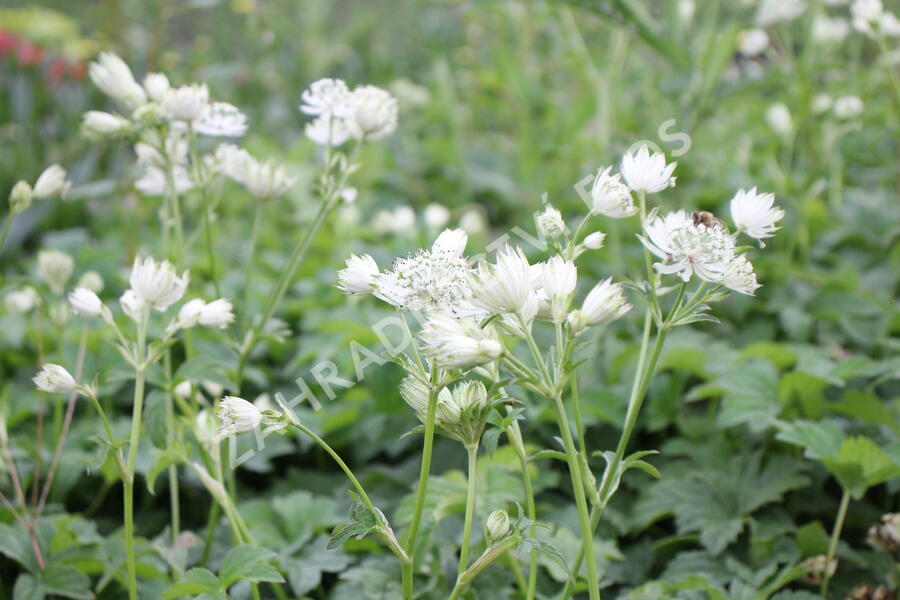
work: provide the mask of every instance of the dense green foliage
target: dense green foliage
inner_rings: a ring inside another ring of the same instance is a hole
[[[431,202],[450,208],[452,227],[462,218],[487,224],[470,235],[471,256],[516,226],[531,234],[543,194],[569,218],[585,213],[576,185],[602,165],[615,164],[635,140],[649,140],[678,161],[678,185],[663,198],[667,209],[701,209],[724,215],[735,189],[755,186],[774,195],[787,213],[779,233],[753,260],[762,285],[754,298],[734,295],[713,307],[717,320],[678,328],[666,341],[629,449],[659,451],[643,458],[662,475],[629,469],[596,532],[597,561],[604,598],[645,599],[821,600],[804,560],[826,554],[842,500],[849,502],[827,598],[843,598],[859,585],[900,587],[897,556],[867,543],[869,528],[900,508],[900,325],[896,305],[900,271],[900,90],[896,39],[875,39],[853,30],[842,42],[814,43],[810,35],[814,11],[848,12],[819,2],[797,19],[766,26],[772,44],[760,58],[737,55],[738,33],[753,26],[756,3],[702,0],[688,21],[675,0],[536,2],[273,2],[100,1],[92,3],[41,2],[72,21],[22,8],[0,9],[0,25],[47,48],[41,63],[25,65],[12,53],[0,58],[0,194],[58,161],[74,181],[67,199],[40,200],[16,219],[0,258],[0,296],[33,284],[38,249],[57,248],[74,256],[77,274],[99,271],[110,305],[125,290],[131,261],[140,249],[162,254],[158,198],[144,198],[133,189],[133,151],[124,143],[89,144],[77,131],[82,112],[110,105],[85,78],[49,79],[49,55],[87,62],[97,50],[114,49],[139,73],[164,70],[173,82],[206,81],[214,95],[246,112],[251,128],[241,144],[256,156],[276,158],[300,179],[290,192],[265,204],[251,289],[244,290],[244,258],[256,203],[241,187],[223,183],[214,213],[216,274],[223,296],[234,299],[238,319],[261,312],[293,247],[316,213],[316,148],[304,135],[298,95],[312,80],[332,76],[391,89],[400,101],[400,123],[393,136],[363,149],[355,203],[339,209],[313,241],[271,328],[249,360],[240,390],[233,383],[239,360],[228,331],[191,331],[189,351],[173,348],[173,376],[151,368],[136,488],[138,570],[143,598],[250,598],[250,582],[284,581],[285,598],[400,599],[400,569],[386,548],[357,521],[330,547],[329,538],[355,507],[346,478],[325,453],[303,435],[274,435],[228,478],[255,546],[238,546],[193,469],[180,466],[180,537],[172,541],[163,392],[182,379],[211,382],[251,400],[264,393],[295,397],[302,377],[322,403],[297,407],[298,418],[339,452],[399,532],[410,523],[421,456],[421,435],[403,435],[420,424],[396,391],[404,372],[394,364],[368,366],[358,383],[352,343],[383,350],[372,324],[393,312],[387,306],[346,297],[335,288],[336,273],[351,252],[372,254],[381,265],[434,241],[422,213]],[[121,483],[95,411],[80,400],[47,508],[34,533],[47,565],[37,564],[29,533],[0,505],[0,598],[125,598]],[[42,287],[43,305],[27,317],[0,307],[0,432],[10,453],[0,458],[0,491],[14,504],[14,475],[34,506],[63,420],[65,397],[38,395],[30,381],[43,360],[74,366],[85,334],[84,379],[95,376],[116,437],[128,438],[134,377],[97,329],[74,316],[54,323],[52,294]],[[580,385],[588,449],[613,450],[619,438],[641,338],[640,309],[605,328],[583,352]],[[446,598],[453,581],[466,496],[466,454],[458,444],[437,437],[428,490],[417,588],[421,598]],[[541,541],[538,597],[555,598],[581,545],[565,464],[547,456],[532,463]],[[482,525],[496,507],[515,515],[522,498],[518,456],[497,430],[480,455],[474,545],[484,548]],[[595,217],[594,226],[607,233],[606,247],[578,263],[589,280],[629,277],[644,266],[635,223]],[[185,195],[185,230],[193,296],[215,297],[204,242],[199,194]],[[527,450],[560,449],[551,405],[517,387]],[[493,566],[476,578],[466,597],[490,600],[522,597],[512,570]],[[862,97],[863,113],[849,120],[811,108],[818,94]],[[400,206],[414,208],[418,226],[392,232],[380,227],[376,214]],[[327,359],[353,387],[323,390],[311,369]],[[776,132],[765,115],[775,102],[789,107],[792,131]],[[603,456],[590,458],[594,473],[603,473]],[[245,435],[238,453],[256,443]],[[262,597],[277,597],[264,583]]]

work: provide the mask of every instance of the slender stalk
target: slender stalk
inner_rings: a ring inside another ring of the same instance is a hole
[[[457,600],[468,585],[473,580],[486,568],[496,560],[504,555],[518,544],[520,540],[519,536],[515,535],[510,535],[487,548],[483,554],[458,578],[449,598],[449,600]]]
[[[848,509],[850,498],[850,492],[844,487],[842,496],[828,548],[826,559],[825,570],[822,581],[820,591],[821,596],[826,597],[827,592],[831,576],[831,566],[835,556],[843,525]]]
[[[245,260],[244,283],[245,288],[243,313],[241,321],[241,330],[246,330],[249,321],[251,292],[253,275],[255,271],[255,256],[259,231],[261,226],[263,204],[256,201],[250,238],[248,244],[246,255],[242,258]]]
[[[514,447],[518,456],[521,470],[526,504],[526,516],[534,523],[536,519],[536,511],[533,487],[528,467],[528,461],[524,446],[522,442],[521,433],[517,420],[509,426],[514,442]],[[526,600],[534,600],[536,591],[537,569],[537,549],[532,549],[529,555],[529,575],[526,594]],[[534,538],[536,534],[536,526],[532,524],[529,530],[529,535]]]
[[[555,395],[553,399],[556,410],[558,424],[562,437],[577,507],[582,540],[582,553],[586,559],[587,581],[590,600],[600,600],[599,581],[596,569],[596,561],[593,543],[593,529],[588,511],[581,474],[581,467],[577,452],[575,448],[565,408],[559,395]]]
[[[6,216],[3,226],[2,231],[0,231],[0,256],[5,249],[5,244],[11,225],[15,218],[11,211]]]
[[[146,354],[146,336],[148,324],[148,315],[144,315],[138,327],[137,351],[138,355],[136,362],[140,367],[136,368],[133,409],[127,466],[127,476],[124,482],[124,531],[128,580],[128,588],[129,600],[138,600],[137,590],[136,567],[134,543],[134,523],[133,504],[135,471],[140,438],[140,433],[144,395],[145,375],[143,362]]]
[[[166,441],[169,446],[173,445],[176,429],[172,388],[172,375],[171,352],[167,349],[164,354],[163,358],[166,377],[166,389],[164,399],[164,415],[166,430]],[[178,467],[174,464],[168,467],[169,490],[171,525],[171,531],[173,543],[177,540],[180,533],[180,513]]]
[[[465,516],[462,542],[460,550],[460,554],[458,570],[458,576],[461,576],[468,566],[468,558],[470,538],[475,505],[475,495],[477,484],[477,456],[478,446],[475,444],[466,447],[468,457],[467,490],[465,510]]]
[[[404,600],[411,600],[413,596],[413,580],[416,555],[415,548],[424,507],[425,496],[429,477],[435,429],[435,419],[438,391],[436,387],[437,369],[432,364],[431,379],[432,385],[430,389],[425,425],[423,452],[413,516],[410,526],[405,550],[411,561],[402,566],[403,596]]]
[[[73,391],[70,395],[61,433],[56,445],[41,493],[40,499],[35,512],[35,519],[39,518],[43,511],[49,496],[52,485],[61,460],[61,456],[74,415],[74,410],[77,403],[77,392]],[[88,327],[85,323],[82,329],[74,376],[77,382],[81,380],[86,351]]]

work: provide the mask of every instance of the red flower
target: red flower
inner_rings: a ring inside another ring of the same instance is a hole
[[[6,56],[14,52],[18,44],[18,36],[9,31],[4,30],[0,30],[0,57]]]
[[[39,63],[42,59],[44,54],[44,50],[40,45],[34,44],[26,40],[20,40],[17,49],[17,56],[20,66],[31,66]]]

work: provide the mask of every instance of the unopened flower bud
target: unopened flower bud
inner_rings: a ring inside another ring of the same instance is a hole
[[[583,242],[584,246],[588,249],[593,250],[601,249],[604,245],[606,234],[602,232],[598,231],[587,235]]]
[[[123,135],[131,130],[131,123],[126,119],[120,116],[100,111],[89,111],[83,114],[81,128],[82,134],[89,139],[98,140]]]
[[[565,224],[561,215],[560,211],[552,206],[548,205],[543,213],[536,216],[536,223],[539,234],[544,236],[549,239],[556,239],[563,235],[565,231]]]
[[[485,525],[485,534],[489,544],[495,543],[507,535],[510,527],[510,520],[508,514],[503,510],[496,510],[489,515]]]
[[[181,398],[189,398],[192,393],[192,385],[190,381],[184,380],[179,383],[174,387],[174,391],[175,395]]]
[[[255,405],[241,398],[226,395],[218,404],[217,415],[220,421],[220,426],[218,432],[220,436],[232,437],[239,434],[256,429],[262,423],[262,413]]]
[[[86,317],[97,317],[102,313],[104,306],[102,302],[95,292],[83,287],[78,287],[68,295],[69,302],[76,314]]]
[[[104,288],[104,282],[101,275],[95,271],[91,270],[84,273],[79,280],[78,286],[92,291],[99,294]]]
[[[69,188],[70,184],[66,179],[66,172],[58,163],[46,168],[35,183],[33,190],[34,197],[39,198],[48,198],[56,196],[64,196]]]
[[[10,213],[14,216],[23,212],[29,208],[32,202],[34,194],[30,185],[27,181],[21,180],[15,184],[10,193],[9,198]]]
[[[59,365],[50,363],[45,363],[38,374],[33,378],[33,382],[39,390],[50,393],[63,394],[70,393],[77,387],[77,383],[71,374],[63,367]]]

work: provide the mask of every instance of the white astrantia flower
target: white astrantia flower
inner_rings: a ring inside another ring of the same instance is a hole
[[[360,256],[353,254],[346,261],[346,268],[338,271],[338,289],[347,294],[356,295],[370,294],[374,291],[376,278],[379,273],[379,269],[373,258],[367,254]]]
[[[763,54],[769,46],[769,37],[765,30],[758,28],[754,28],[739,32],[737,40],[738,52],[745,57],[755,57]]]
[[[194,129],[200,134],[217,137],[239,137],[244,135],[247,129],[247,118],[238,108],[231,104],[224,102],[216,102],[206,105],[199,119],[194,124]]]
[[[644,143],[636,153],[626,153],[622,158],[621,173],[627,184],[633,191],[645,193],[655,193],[670,187],[674,187],[676,178],[671,175],[677,165],[676,161],[667,165],[665,155],[661,152],[655,152],[651,155],[648,147]]]
[[[471,292],[469,284],[470,264],[463,254],[467,237],[461,230],[446,230],[437,239],[430,250],[421,249],[416,254],[394,260],[391,270],[375,275],[374,296],[400,309],[430,313],[437,311],[450,311],[458,315],[472,315],[478,312],[471,306]]]
[[[611,277],[595,285],[585,298],[581,308],[573,311],[569,314],[567,321],[575,334],[578,335],[588,327],[604,324],[619,318],[628,312],[633,306],[626,301],[621,283],[612,283]]]
[[[93,291],[83,287],[78,287],[68,295],[69,302],[76,314],[87,317],[97,317],[102,313],[104,306],[97,294]]]
[[[209,102],[209,93],[206,84],[193,83],[168,90],[161,103],[163,108],[174,120],[192,123],[201,117],[206,109]]]
[[[565,232],[565,223],[559,210],[548,204],[544,211],[535,217],[538,234],[548,239],[555,239],[561,237]]]
[[[396,99],[387,91],[372,85],[366,85],[355,88],[350,99],[350,109],[346,119],[346,125],[351,135],[359,140],[374,141],[390,135],[396,129],[398,117],[398,107]]]
[[[134,148],[138,163],[163,169],[170,163],[183,166],[187,163],[189,147],[188,140],[183,131],[170,131],[164,140],[156,131],[147,133],[145,139],[135,144]],[[165,149],[165,155],[156,149],[164,145]]]
[[[794,125],[790,111],[784,103],[779,102],[770,106],[765,113],[765,118],[770,127],[780,136],[784,139],[788,139],[793,135],[794,129]]]
[[[74,269],[74,261],[70,255],[56,250],[43,250],[38,253],[38,263],[37,272],[38,278],[48,284],[54,294],[61,294]]]
[[[143,86],[149,99],[155,102],[161,102],[165,99],[166,95],[170,89],[170,83],[166,75],[161,73],[149,73],[144,77]]]
[[[121,116],[99,111],[88,111],[82,115],[81,131],[84,136],[90,139],[97,140],[121,136],[131,131],[132,126],[130,121]]]
[[[602,232],[598,231],[590,234],[585,237],[583,243],[586,248],[592,250],[596,250],[601,248],[604,246],[606,234]]]
[[[443,228],[449,222],[450,216],[450,211],[444,206],[438,203],[431,203],[424,208],[423,219],[426,226],[431,229],[435,230]]]
[[[345,82],[339,79],[324,78],[312,83],[301,95],[302,103],[299,108],[305,114],[328,117],[344,117],[350,112],[350,98],[351,94]]]
[[[199,324],[204,327],[222,329],[234,321],[233,306],[229,300],[221,298],[205,304],[200,311]]]
[[[96,293],[98,293],[102,291],[104,287],[104,282],[102,276],[97,272],[92,270],[88,270],[79,278],[78,286],[85,288]]]
[[[128,289],[120,296],[119,301],[124,313],[130,318],[137,323],[141,323],[149,311],[149,306],[134,290]]]
[[[32,380],[37,388],[41,391],[49,393],[60,394],[66,394],[75,390],[78,385],[74,378],[64,367],[57,364],[49,363],[45,363],[40,370]]]
[[[833,103],[833,99],[827,94],[822,93],[814,96],[811,102],[811,110],[815,115],[820,115],[831,110]]]
[[[176,322],[177,328],[190,328],[196,326],[199,322],[202,311],[206,303],[203,299],[195,298],[183,304],[179,312]]]
[[[240,180],[254,198],[261,201],[283,194],[296,183],[296,179],[288,175],[285,168],[270,161],[262,162],[252,159],[245,164],[244,171]]]
[[[814,16],[811,29],[811,36],[814,41],[820,43],[835,43],[843,41],[850,34],[850,24],[847,19],[840,17],[830,17],[827,15],[822,14]]]
[[[344,120],[325,116],[321,116],[306,124],[305,129],[305,135],[313,142],[320,145],[328,145],[330,140],[331,146],[339,146],[346,142],[350,137],[350,133]]]
[[[745,255],[740,255],[731,262],[726,269],[723,274],[721,282],[726,288],[748,295],[754,295],[756,289],[760,287],[757,281],[756,275],[750,262]]]
[[[189,275],[186,269],[179,278],[173,265],[167,259],[157,263],[151,256],[143,259],[135,258],[129,281],[132,290],[151,308],[161,312],[166,310],[170,306],[182,298],[189,280]]]
[[[498,252],[495,264],[480,263],[470,279],[474,305],[492,313],[515,313],[525,305],[533,289],[530,266],[521,248],[512,249],[508,245],[504,251]]]
[[[70,186],[70,182],[66,181],[66,172],[59,164],[54,164],[44,170],[35,183],[32,190],[34,198],[48,198],[58,196],[65,196]]]
[[[4,303],[6,308],[10,313],[23,315],[27,313],[37,306],[41,305],[41,298],[33,288],[28,286],[20,290],[12,291],[7,294],[4,299]]]
[[[217,146],[214,155],[215,164],[220,172],[230,178],[240,183],[247,168],[247,164],[255,159],[245,150],[229,143],[225,143]]]
[[[864,102],[857,96],[851,95],[840,97],[835,99],[833,108],[834,114],[838,119],[847,120],[856,118],[860,116],[864,109]]]
[[[784,210],[774,206],[774,194],[768,193],[759,194],[755,187],[748,191],[739,190],[730,202],[730,210],[733,221],[737,230],[741,231],[758,240],[772,237],[778,228],[774,225],[786,215]]]
[[[220,423],[218,431],[218,436],[230,437],[256,429],[262,423],[263,417],[262,412],[253,404],[241,398],[226,395],[218,404],[217,413]]]
[[[645,227],[644,236],[639,238],[649,250],[664,261],[653,265],[662,274],[678,274],[685,282],[694,274],[705,281],[716,282],[720,281],[723,273],[735,256],[735,239],[723,226],[716,224],[708,225],[698,222],[682,210],[668,214],[664,217],[657,216],[649,220]]]
[[[145,196],[162,196],[166,194],[168,184],[165,171],[159,167],[147,166],[144,171],[143,175],[135,181],[135,188]],[[186,168],[177,164],[172,170],[172,183],[175,194],[183,194],[190,190],[194,187],[194,183]]]
[[[573,262],[565,260],[557,254],[543,264],[542,273],[542,288],[551,306],[551,312],[553,320],[558,322],[563,320],[568,310],[571,298],[577,284],[577,270]]]
[[[877,23],[881,19],[884,12],[883,4],[881,0],[856,0],[850,5],[850,10],[854,28],[865,33],[872,33],[872,24]]]
[[[894,14],[890,12],[884,12],[881,16],[878,24],[881,34],[888,37],[900,37],[900,19]]]
[[[611,218],[625,218],[636,214],[639,209],[635,206],[629,187],[622,183],[620,174],[611,175],[611,166],[599,171],[592,185],[591,194],[593,209],[597,212]]]
[[[135,108],[145,103],[147,99],[144,90],[135,80],[127,64],[119,57],[113,53],[103,52],[97,62],[92,62],[89,66],[89,75],[93,83],[105,94],[124,103],[130,108]]]
[[[446,368],[466,369],[492,361],[499,357],[503,350],[499,342],[486,334],[474,320],[466,318],[459,319],[445,314],[434,314],[426,322],[419,335],[423,343],[422,348],[423,352],[434,359],[439,366]]]
[[[488,229],[488,224],[481,210],[473,207],[463,213],[459,220],[459,227],[465,231],[468,235],[476,235],[484,232]]]
[[[765,27],[780,22],[784,22],[792,20],[800,16],[806,10],[807,6],[806,0],[762,0],[759,4],[756,16],[756,23],[760,26]]]

